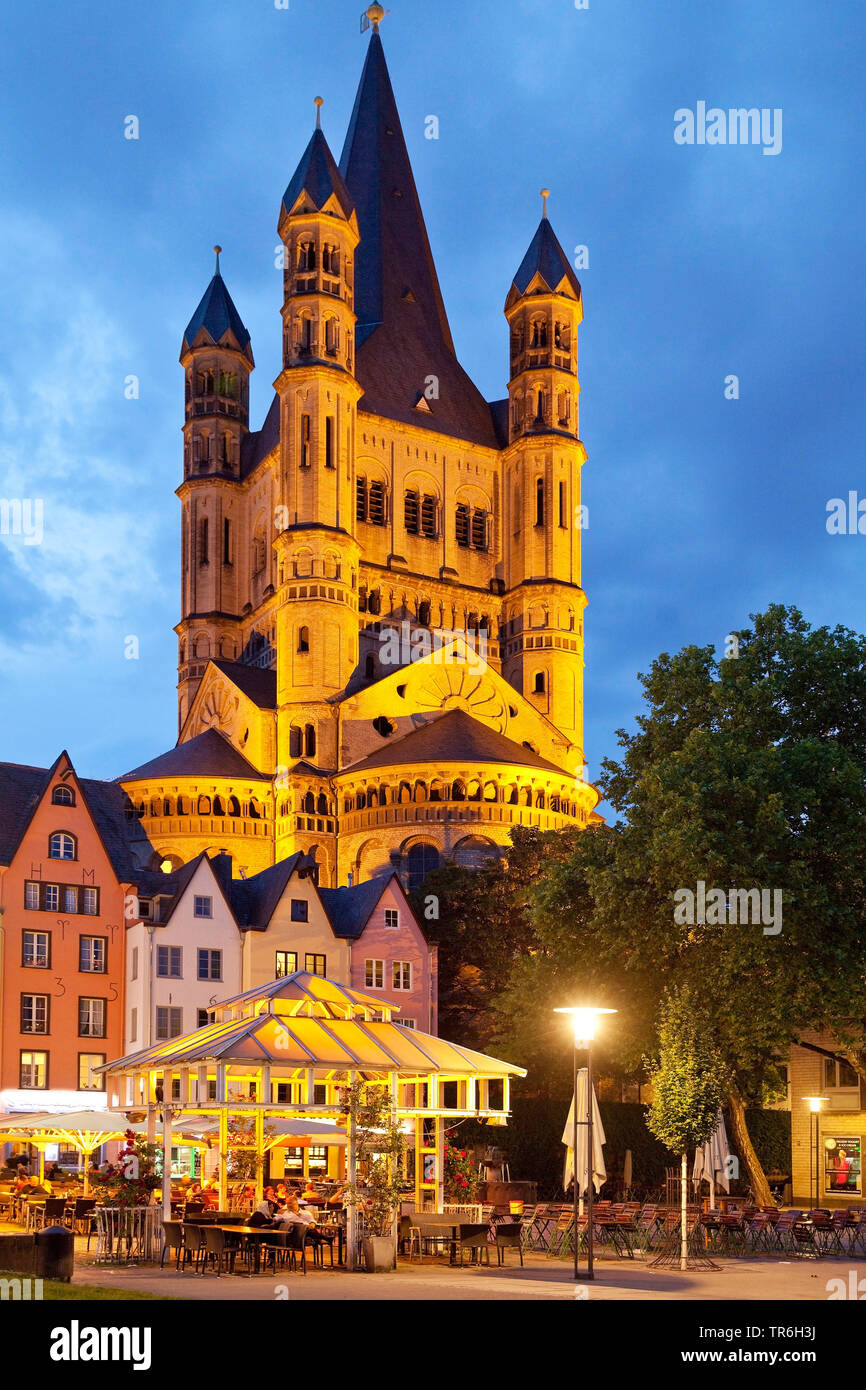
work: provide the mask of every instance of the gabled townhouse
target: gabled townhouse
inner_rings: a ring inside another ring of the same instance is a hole
[[[124,1050],[129,1053],[189,1032],[208,1023],[212,1005],[241,991],[243,945],[230,900],[231,859],[220,853],[210,860],[205,851],[173,873],[153,872],[139,875],[137,893],[129,905],[126,933],[126,994]]]
[[[94,1069],[118,1054],[123,1045],[124,975],[124,908],[134,882],[151,849],[137,822],[127,814],[128,800],[120,785],[79,778],[66,751],[47,769],[7,763],[0,764],[0,1112],[93,1108],[104,1102],[104,1086]]]
[[[239,928],[244,935],[243,987],[245,991],[301,969],[378,995],[401,1011],[397,1021],[426,1032],[437,1031],[437,951],[427,940],[396,874],[340,889],[320,889],[316,883],[315,864],[301,852],[251,878],[231,881],[231,895]]]

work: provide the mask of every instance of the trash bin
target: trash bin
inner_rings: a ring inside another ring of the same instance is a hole
[[[74,1237],[72,1232],[63,1226],[50,1226],[39,1230],[35,1237],[36,1251],[35,1276],[69,1282],[73,1276],[74,1254]]]

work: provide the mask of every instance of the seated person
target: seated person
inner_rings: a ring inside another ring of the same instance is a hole
[[[266,1199],[263,1199],[247,1219],[246,1224],[251,1227],[270,1227],[274,1225],[272,1206]]]
[[[298,1225],[307,1228],[307,1239],[311,1244],[316,1245],[322,1241],[323,1237],[316,1227],[315,1217],[311,1211],[301,1209],[296,1197],[290,1196],[284,1210],[278,1213],[274,1219],[274,1226],[281,1226]]]
[[[289,1192],[284,1181],[280,1181],[277,1185],[276,1190],[277,1201],[284,1205],[289,1196]]]
[[[338,1187],[327,1199],[327,1205],[333,1208],[342,1207],[344,1200],[344,1191],[342,1187]]]
[[[318,1191],[312,1178],[308,1180],[305,1188],[302,1193],[302,1199],[307,1202],[313,1202],[320,1203],[324,1201],[322,1194]]]

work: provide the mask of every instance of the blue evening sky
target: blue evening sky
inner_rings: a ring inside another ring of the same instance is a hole
[[[637,676],[660,651],[723,639],[773,600],[800,605],[811,622],[863,627],[866,536],[828,536],[826,501],[866,487],[863,453],[863,16],[853,4],[768,0],[708,4],[687,0],[594,0],[582,11],[570,0],[395,0],[382,34],[460,359],[489,399],[506,395],[507,335],[501,306],[540,216],[539,188],[551,187],[550,218],[565,248],[588,247],[580,346],[581,432],[587,448],[584,582],[587,593],[586,747],[592,775],[639,707]],[[274,264],[279,199],[313,128],[313,96],[325,97],[324,130],[338,157],[368,42],[358,34],[362,0],[194,0],[44,2],[6,8],[0,71],[0,293],[4,330],[0,362],[0,498],[44,500],[43,544],[0,535],[0,759],[47,765],[65,745],[83,774],[112,777],[174,745],[179,570],[182,376],[177,360],[182,332],[212,272],[212,243],[224,245],[223,274],[254,341],[253,427],[259,427],[279,365],[281,277]],[[674,110],[697,105],[783,109],[783,151],[770,157],[756,147],[675,144]],[[124,139],[126,116],[140,118],[140,140]],[[439,141],[424,139],[426,116],[439,116]],[[727,375],[739,376],[740,399],[724,399]],[[124,399],[127,375],[140,378],[140,399]],[[140,639],[140,660],[124,659],[127,636]]]

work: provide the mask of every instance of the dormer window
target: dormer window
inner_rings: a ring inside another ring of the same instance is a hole
[[[63,785],[54,786],[52,793],[52,804],[59,805],[71,806],[75,804],[75,795],[72,789]]]

